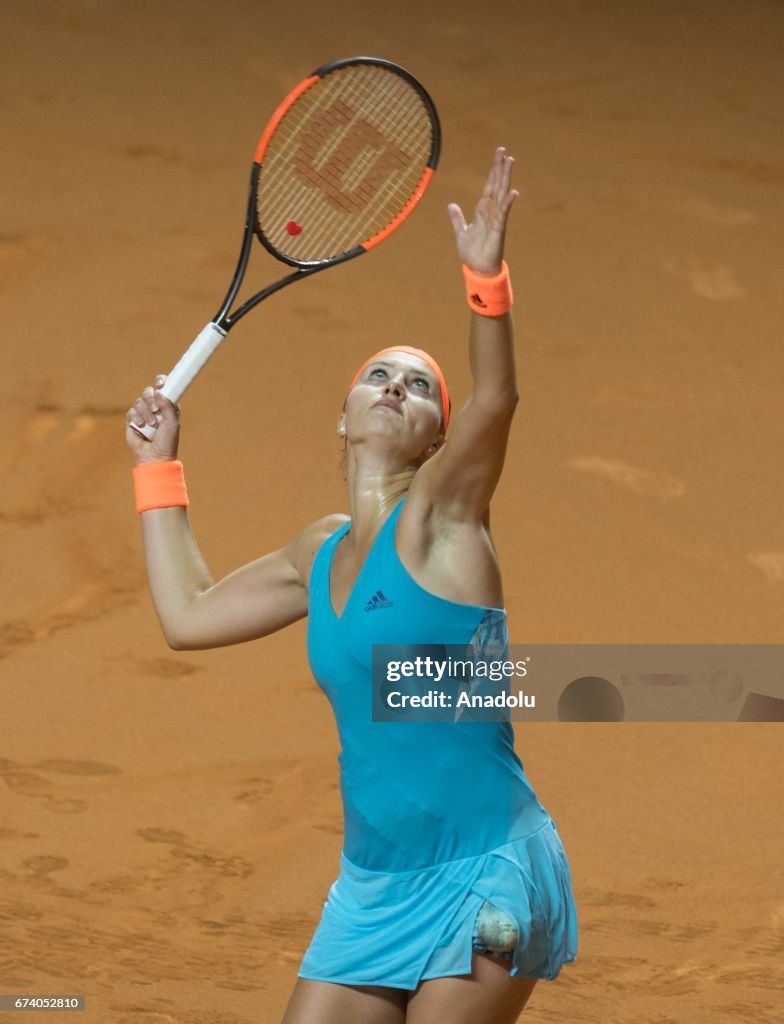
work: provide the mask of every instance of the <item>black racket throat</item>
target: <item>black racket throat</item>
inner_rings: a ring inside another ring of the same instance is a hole
[[[366,251],[361,245],[331,259],[316,261],[297,261],[281,253],[271,245],[260,228],[258,217],[257,197],[259,178],[263,167],[255,162],[252,167],[243,239],[239,258],[231,284],[222,305],[211,321],[225,332],[232,328],[240,318],[272,294],[292,283],[310,276],[319,271],[357,257]],[[240,288],[250,259],[254,237],[258,239],[267,251],[278,260],[297,269],[292,273],[287,275],[251,296],[232,313],[228,314]]]

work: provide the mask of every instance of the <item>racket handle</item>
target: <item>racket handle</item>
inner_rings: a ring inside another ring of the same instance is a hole
[[[176,403],[225,337],[227,331],[210,321],[194,340],[167,377],[165,384],[158,391],[172,402]],[[146,424],[140,427],[131,423],[133,429],[148,440],[152,440],[157,430],[157,426]]]

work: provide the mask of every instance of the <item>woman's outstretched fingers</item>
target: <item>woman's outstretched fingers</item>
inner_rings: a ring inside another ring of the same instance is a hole
[[[496,149],[488,175],[483,195],[490,198],[497,190],[497,186],[499,178],[499,170],[502,166],[505,152],[505,147],[501,146]]]
[[[500,196],[496,208],[496,222],[499,230],[504,230],[509,211],[514,200],[519,194],[518,190],[508,188],[508,181],[503,192]]]
[[[454,229],[457,239],[465,231],[467,226],[464,215],[460,206],[456,203],[449,203],[447,209],[448,213]]]
[[[505,235],[509,210],[519,191],[510,187],[514,158],[508,155],[505,146],[499,146],[495,150],[487,176],[471,223],[467,223],[459,206],[455,203],[449,204],[448,210],[455,232],[459,256],[464,263],[479,273],[492,274],[497,273],[503,261]]]

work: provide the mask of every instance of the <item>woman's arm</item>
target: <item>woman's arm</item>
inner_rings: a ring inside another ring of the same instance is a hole
[[[308,607],[308,581],[313,555],[326,534],[340,525],[343,516],[327,516],[305,528],[288,545],[241,567],[216,583],[203,559],[190,526],[186,505],[146,508],[141,515],[146,565],[153,602],[167,643],[175,650],[204,649],[234,644],[262,637],[306,616]],[[137,463],[176,460],[179,440],[179,408],[156,389],[148,386],[127,413],[126,440]],[[151,442],[131,429],[130,422],[154,424],[158,428]],[[165,381],[165,375],[155,379],[159,389]]]
[[[473,389],[469,399],[454,419],[446,443],[418,470],[409,492],[424,498],[441,516],[460,522],[479,522],[484,519],[503,467],[509,431],[518,400],[512,318],[508,312],[498,316],[483,316],[472,311],[469,338],[469,357],[473,380]],[[518,192],[509,188],[513,159],[498,148],[472,223],[467,225],[459,206],[450,203],[449,211],[461,260],[477,274],[492,276],[501,270],[508,212]]]
[[[319,524],[309,527],[288,545],[237,569],[216,583],[209,572],[192,533],[186,507],[148,509],[141,513],[147,571],[153,602],[167,643],[174,650],[209,649],[253,640],[274,632],[304,617],[308,608],[308,592],[300,571],[309,536]]]

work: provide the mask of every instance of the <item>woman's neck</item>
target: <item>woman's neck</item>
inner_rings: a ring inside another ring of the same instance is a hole
[[[347,476],[351,526],[348,532],[349,547],[362,551],[375,538],[380,524],[408,491],[415,472],[412,467],[400,472],[363,472],[359,469],[349,470]]]

